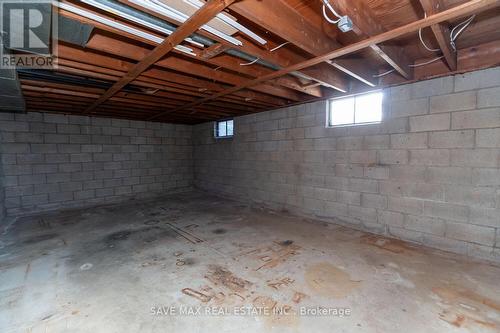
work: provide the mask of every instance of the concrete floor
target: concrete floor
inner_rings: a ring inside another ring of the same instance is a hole
[[[235,332],[269,332],[498,332],[500,328],[500,268],[468,260],[452,254],[436,251],[335,226],[253,208],[242,204],[198,193],[190,193],[160,200],[64,212],[20,219],[9,227],[0,238],[0,332]],[[319,316],[318,308],[328,313]]]

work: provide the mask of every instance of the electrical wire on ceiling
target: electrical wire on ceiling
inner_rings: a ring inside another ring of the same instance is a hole
[[[324,17],[329,23],[336,24],[341,20],[342,16],[339,15],[331,5],[328,0],[322,0],[323,2],[322,11],[323,9],[323,15]],[[326,7],[327,8],[337,17],[337,20],[334,20],[329,17],[326,11]]]
[[[474,14],[464,21],[460,23],[453,27],[450,33],[450,44],[455,52],[457,51],[455,42],[459,36],[472,22],[477,15]],[[414,68],[424,66],[435,62],[439,60],[444,58],[444,55],[437,57],[430,60],[422,63],[412,64],[407,66]],[[422,37],[422,29],[419,29],[418,34],[420,40],[422,44],[428,51],[433,52],[442,51],[439,49],[433,49],[427,46]],[[379,74],[373,75],[374,78],[377,78],[385,76],[394,72],[395,68],[386,72]],[[424,17],[427,17],[426,13],[424,13]]]
[[[456,52],[456,47],[455,42],[458,37],[472,22],[476,16],[475,14],[474,14],[466,20],[460,23],[453,28],[450,33],[450,43],[452,47]],[[455,34],[455,30],[460,27],[462,27],[456,32]]]
[[[247,66],[252,65],[258,62],[262,58],[256,58],[256,59],[247,63],[241,63],[238,65],[243,66]],[[270,52],[274,52],[279,49],[290,43],[291,42],[285,42],[271,49]]]
[[[455,42],[460,34],[471,24],[474,19],[476,15],[473,15],[464,21],[458,24],[453,28],[452,29],[450,33],[450,44],[452,47],[454,51],[457,51],[456,47]],[[427,50],[431,52],[437,52],[442,50],[439,48],[434,49],[429,47],[424,41],[422,35],[422,28],[418,30],[418,35],[421,43],[424,47]],[[425,12],[424,14],[424,18],[428,18]],[[457,32],[456,29],[460,29]]]
[[[418,35],[421,42],[425,49],[426,49],[431,52],[435,52],[440,51],[440,48],[433,49],[427,46],[427,45],[424,41],[422,35],[422,29],[421,27],[418,31]],[[424,18],[427,18],[427,15],[424,11]]]

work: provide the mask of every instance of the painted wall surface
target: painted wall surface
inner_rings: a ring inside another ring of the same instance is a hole
[[[250,200],[288,211],[442,249],[500,262],[500,67],[461,75],[440,78],[386,89],[384,93],[384,120],[379,124],[361,126],[326,128],[326,102],[319,102],[235,118],[235,137],[229,140],[215,140],[213,136],[213,123],[196,125],[193,133],[194,145],[195,185],[204,190],[246,200]]]

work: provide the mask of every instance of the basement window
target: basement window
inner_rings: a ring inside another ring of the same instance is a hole
[[[329,101],[328,112],[328,125],[332,127],[343,126],[347,126],[379,123],[382,119],[382,109],[383,91],[376,91],[352,96],[333,99]]]
[[[232,120],[225,120],[221,121],[217,121],[215,124],[214,133],[215,131],[215,137],[218,138],[229,138],[233,137],[234,131],[234,121]]]

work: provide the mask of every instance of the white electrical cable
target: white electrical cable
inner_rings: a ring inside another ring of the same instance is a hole
[[[340,21],[340,17],[338,20],[332,20],[328,15],[326,12],[326,8],[324,4],[322,8],[323,12],[323,15],[326,20],[330,23],[332,24],[336,24]]]
[[[409,67],[418,67],[427,65],[443,58],[444,58],[444,56],[440,56],[440,57],[435,58],[425,62],[416,64],[411,64],[407,66]]]
[[[421,27],[418,31],[418,35],[420,40],[422,44],[428,51],[433,52],[441,51],[440,48],[435,49],[431,49],[431,48],[427,46],[422,37],[422,29]],[[424,18],[427,18],[427,16],[425,12],[424,14]]]
[[[238,65],[243,66],[248,66],[253,64],[259,61],[260,59],[261,58],[256,58],[256,59],[250,62],[246,63],[241,63]]]
[[[151,41],[155,43],[160,44],[164,41],[164,39],[148,33],[138,29],[134,28],[113,20],[103,17],[79,8],[72,5],[68,3],[54,2],[55,6],[67,11],[89,19],[111,27],[116,29]],[[192,56],[196,56],[192,49],[181,45],[176,45],[175,49],[184,53],[188,54]]]
[[[458,37],[472,22],[476,16],[475,14],[474,14],[466,20],[460,23],[451,30],[450,35],[450,43],[453,49],[456,51],[456,48],[455,41]],[[455,30],[460,27],[461,25],[461,27],[455,34]]]
[[[324,6],[328,7],[329,10],[339,19],[340,19],[343,17],[337,13],[330,3],[329,0],[322,0],[324,4]]]
[[[286,42],[284,43],[283,43],[280,45],[270,50],[270,52],[273,52],[281,48],[290,43],[291,42]]]
[[[392,69],[390,70],[380,74],[374,75],[372,75],[372,77],[377,78],[382,77],[394,72],[395,70],[396,69]]]

